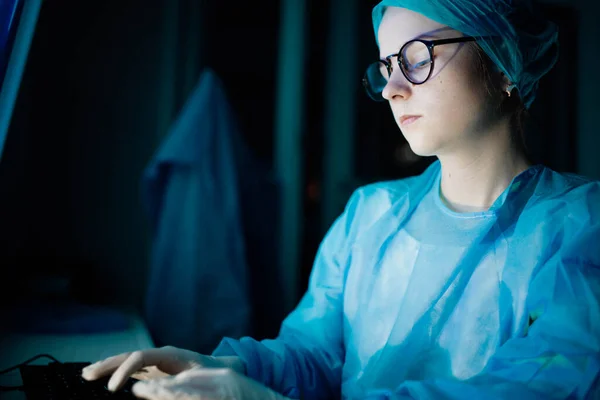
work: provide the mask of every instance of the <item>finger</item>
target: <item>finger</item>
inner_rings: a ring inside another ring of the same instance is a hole
[[[172,380],[159,382],[160,385],[178,393],[191,393],[205,396],[210,399],[216,398],[220,399],[225,398],[225,395],[231,387],[237,385],[237,379],[240,378],[233,370],[226,368],[218,369],[198,368],[184,372],[174,376]]]
[[[201,378],[211,379],[233,375],[238,374],[230,368],[200,368],[196,367],[185,371],[179,374],[175,375],[175,381],[184,381],[190,379],[203,379]]]
[[[209,373],[207,374],[202,373],[205,369],[202,368],[194,372],[195,371],[186,371],[177,375],[145,382],[149,384],[159,386],[170,390],[179,392],[187,390],[192,390],[199,393],[210,392],[215,392],[223,384],[214,377],[222,374]]]
[[[110,357],[92,364],[82,369],[82,377],[87,380],[95,380],[112,373],[129,357],[130,353],[123,353],[118,355]]]
[[[143,381],[139,381],[133,385],[132,390],[133,394],[137,397],[150,400],[170,400],[176,398],[173,394],[169,389],[157,384],[156,381],[151,381],[147,382]]]
[[[127,380],[127,379],[141,369],[157,364],[164,356],[160,349],[149,349],[132,352],[124,361],[122,361],[114,371],[108,383],[108,389],[112,391],[119,390]]]
[[[171,375],[160,370],[155,366],[150,366],[137,371],[131,375],[131,377],[140,380],[145,380],[165,378]]]
[[[233,398],[235,393],[241,390],[264,394],[261,398],[277,398],[270,396],[273,394],[270,390],[259,383],[229,368],[212,369],[208,368],[195,368],[177,375],[173,380],[165,384],[171,390],[176,390],[179,392],[188,390],[192,393],[207,395],[209,399],[216,399]]]
[[[133,385],[132,390],[135,396],[146,399],[157,400],[193,400],[215,400],[223,398],[223,388],[213,385],[203,385],[198,382],[178,382],[172,379],[163,379],[151,381],[140,381]]]

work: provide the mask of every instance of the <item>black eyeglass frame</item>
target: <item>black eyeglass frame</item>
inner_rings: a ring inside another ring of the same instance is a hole
[[[428,81],[432,74],[435,66],[435,60],[433,54],[433,50],[435,46],[447,44],[469,42],[478,40],[477,38],[472,36],[463,36],[463,37],[443,39],[434,40],[414,39],[407,42],[400,48],[399,52],[387,56],[383,59],[377,60],[385,66],[388,73],[388,78],[391,77],[393,70],[391,59],[393,57],[397,57],[397,61],[398,67],[408,81],[415,85],[421,85]],[[402,65],[404,61],[403,52],[407,46],[415,42],[422,42],[428,49],[431,62],[429,72],[426,78],[421,82],[415,82],[409,77]],[[365,73],[363,80],[363,85],[369,94],[367,74]],[[379,101],[384,101],[383,99]]]

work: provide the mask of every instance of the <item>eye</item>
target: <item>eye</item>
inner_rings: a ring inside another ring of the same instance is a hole
[[[387,80],[390,74],[388,69],[387,65],[382,62],[379,62],[379,70],[382,77]]]
[[[404,48],[402,53],[403,65],[406,70],[411,71],[427,67],[431,62],[430,53],[428,47],[422,42],[418,41],[414,41],[408,43]]]
[[[418,69],[427,67],[431,64],[431,60],[429,59],[428,59],[417,63],[412,66],[413,69]]]

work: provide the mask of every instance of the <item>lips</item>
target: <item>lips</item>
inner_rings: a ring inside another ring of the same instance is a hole
[[[401,125],[403,126],[408,125],[414,122],[420,118],[422,117],[419,115],[402,115],[399,120]]]

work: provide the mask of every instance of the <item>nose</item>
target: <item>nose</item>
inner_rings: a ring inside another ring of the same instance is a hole
[[[394,68],[390,77],[387,83],[382,92],[382,97],[387,100],[390,101],[395,98],[399,97],[405,100],[411,96],[412,92],[412,83],[406,79],[402,72],[398,68]]]

